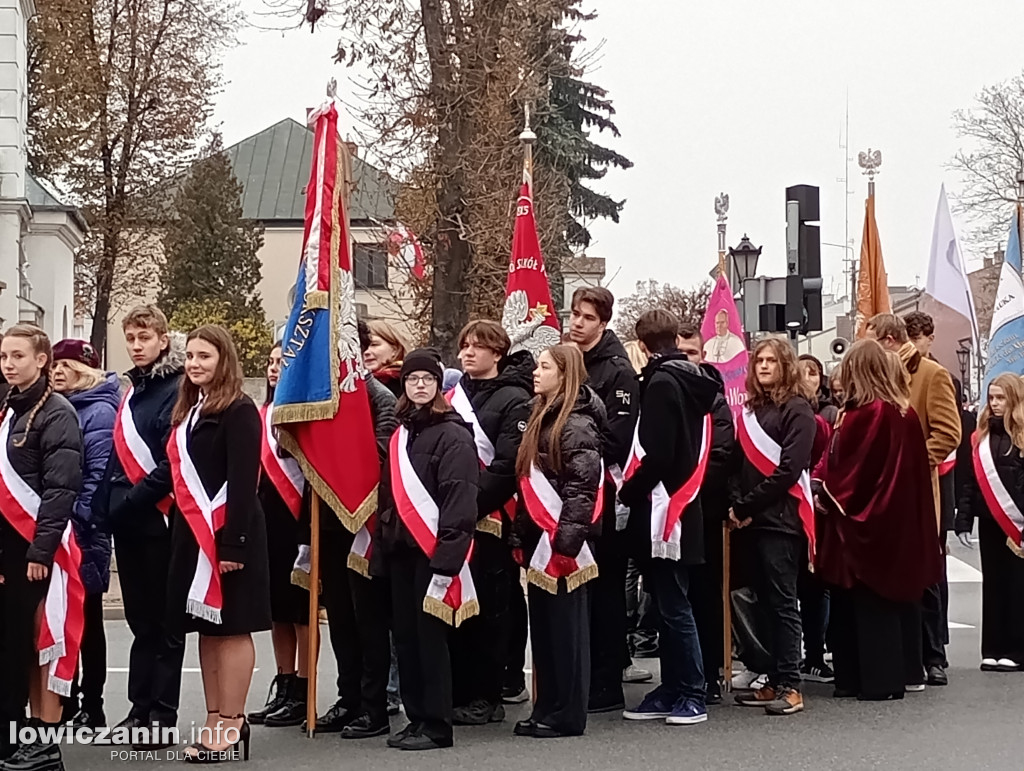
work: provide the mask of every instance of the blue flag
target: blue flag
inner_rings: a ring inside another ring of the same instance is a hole
[[[1013,218],[1002,268],[994,308],[989,340],[986,370],[982,391],[980,397],[983,402],[987,398],[989,382],[1005,372],[1018,376],[1024,375],[1024,284],[1021,273],[1022,265],[1019,212]]]

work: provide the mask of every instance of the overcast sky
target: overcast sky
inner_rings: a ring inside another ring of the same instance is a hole
[[[600,50],[591,79],[611,92],[622,137],[611,144],[636,164],[629,172],[614,172],[598,185],[615,197],[628,199],[619,225],[595,223],[589,256],[606,257],[613,292],[629,293],[637,279],[653,278],[687,287],[702,280],[716,261],[717,241],[713,199],[722,190],[731,196],[727,241],[734,246],[745,232],[765,250],[758,273],[781,275],[784,271],[784,187],[803,183],[821,186],[822,242],[843,243],[847,210],[850,236],[859,255],[867,181],[856,164],[856,153],[869,147],[883,151],[882,171],[877,182],[877,216],[890,283],[924,283],[936,200],[941,182],[955,192],[960,181],[943,167],[960,145],[951,126],[952,110],[969,106],[980,88],[1011,78],[1024,67],[1011,31],[1024,29],[1024,3],[1007,0],[814,0],[702,2],[668,0],[590,0],[600,16],[582,30]],[[311,34],[307,28],[282,32],[246,31],[224,62],[228,86],[218,99],[216,115],[228,145],[289,116],[302,120],[305,108],[321,102],[325,81],[333,75],[345,91],[348,73],[331,62],[338,34],[328,27]],[[822,246],[825,285],[842,282],[842,248]],[[846,187],[842,139],[849,93],[850,179]],[[243,0],[247,8],[261,8],[261,0]]]

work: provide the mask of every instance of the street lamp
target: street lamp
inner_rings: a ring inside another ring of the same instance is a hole
[[[737,277],[741,283],[749,279],[753,279],[756,273],[757,264],[763,247],[755,247],[745,233],[738,246],[729,250],[729,254],[735,267]]]
[[[968,375],[971,351],[970,346],[970,338],[958,340],[959,346],[956,352],[961,375],[961,383],[964,389],[964,398],[967,399],[968,383],[967,375]]]

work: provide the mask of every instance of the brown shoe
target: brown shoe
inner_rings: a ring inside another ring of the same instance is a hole
[[[765,706],[766,713],[770,715],[788,715],[803,711],[804,705],[802,694],[794,689],[787,687],[783,687],[779,691],[775,700]]]
[[[775,687],[769,684],[767,684],[759,689],[748,693],[736,694],[735,701],[739,706],[762,707],[775,701],[777,697]]]

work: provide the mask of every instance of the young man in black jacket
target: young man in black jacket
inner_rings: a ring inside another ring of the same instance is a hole
[[[636,324],[637,336],[650,361],[641,373],[638,445],[626,467],[619,499],[631,509],[627,531],[633,555],[648,581],[660,615],[659,640],[662,681],[636,708],[623,713],[630,720],[661,719],[672,725],[689,725],[707,720],[705,685],[701,648],[689,597],[691,573],[704,559],[703,517],[700,494],[711,448],[711,413],[720,387],[676,349],[679,322],[669,311],[655,310],[642,315]]]
[[[511,341],[499,322],[480,320],[470,322],[461,332],[458,341],[464,375],[447,398],[454,409],[473,427],[480,466],[478,501],[478,521],[470,564],[480,605],[480,615],[469,620],[453,633],[451,644],[453,673],[454,721],[456,725],[480,725],[504,719],[501,697],[510,639],[510,593],[521,592],[520,571],[513,561],[505,533],[517,484],[515,467],[519,446],[529,417],[535,362],[528,350],[510,354]]]
[[[769,635],[773,661],[767,684],[753,693],[736,695],[736,702],[744,706],[763,707],[769,715],[789,715],[803,710],[800,669],[802,626],[798,603],[798,578],[809,542],[813,542],[813,504],[810,500],[808,469],[817,428],[813,410],[805,394],[804,379],[789,341],[770,338],[755,346],[747,378],[747,398],[738,428],[741,462],[735,478],[730,523],[742,533],[753,553],[753,583]],[[777,462],[767,456],[774,454]]]
[[[723,574],[723,524],[728,520],[729,500],[727,485],[732,466],[735,447],[735,431],[731,408],[726,400],[723,378],[715,366],[703,362],[703,342],[700,332],[692,325],[684,324],[680,327],[677,345],[679,350],[708,377],[716,382],[718,389],[712,409],[713,428],[712,443],[701,494],[704,531],[705,563],[692,571],[690,596],[700,641],[707,688],[707,703],[718,704],[722,697],[718,674],[724,663],[722,582]]]
[[[624,708],[623,678],[638,682],[651,680],[650,673],[632,668],[627,641],[627,614],[625,593],[627,557],[623,535],[616,526],[613,486],[607,483],[600,535],[594,551],[600,572],[591,590],[594,598],[591,619],[591,668],[590,711],[595,714]],[[602,287],[584,287],[575,291],[572,300],[570,338],[582,350],[588,377],[587,384],[598,394],[606,409],[609,431],[605,438],[605,468],[624,467],[632,442],[637,417],[639,385],[625,349],[614,332],[606,328],[613,314],[614,298],[610,291]]]
[[[132,388],[122,406],[105,477],[93,499],[93,512],[99,526],[112,534],[126,620],[133,635],[129,661],[128,697],[133,707],[119,727],[176,726],[185,638],[167,623],[168,613],[176,612],[166,606],[167,576],[171,549],[170,534],[166,517],[172,485],[170,467],[165,450],[171,429],[170,420],[184,366],[184,340],[170,333],[166,316],[153,305],[134,307],[122,321],[127,350],[135,366],[127,374]]]

